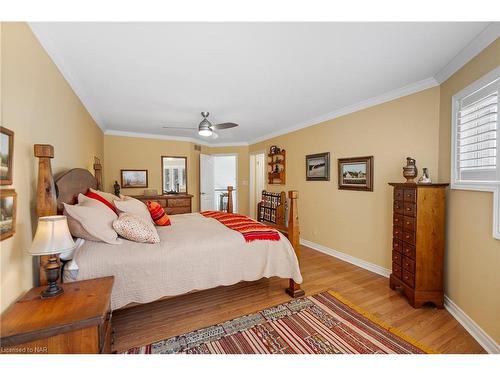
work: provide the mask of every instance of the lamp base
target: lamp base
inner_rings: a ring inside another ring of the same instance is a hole
[[[49,284],[48,288],[41,293],[41,298],[44,299],[56,297],[64,292],[63,288],[58,285],[55,283],[51,284],[53,285]]]
[[[63,288],[58,285],[57,282],[59,275],[60,267],[58,261],[57,256],[52,255],[48,260],[48,262],[45,266],[46,278],[48,282],[48,288],[41,293],[41,299],[56,297],[64,292]]]

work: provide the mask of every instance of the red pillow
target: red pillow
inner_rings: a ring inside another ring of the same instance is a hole
[[[89,190],[88,190],[86,194],[85,195],[86,197],[94,199],[104,204],[108,207],[116,214],[118,214],[116,207],[107,200],[98,194],[95,193]]]
[[[147,202],[147,206],[150,213],[151,217],[157,226],[166,226],[171,225],[171,223],[169,218],[162,206],[156,202],[148,201]]]

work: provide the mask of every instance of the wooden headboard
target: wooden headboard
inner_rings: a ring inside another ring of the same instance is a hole
[[[60,215],[63,211],[63,203],[70,204],[76,204],[78,195],[79,193],[85,194],[89,188],[97,189],[98,184],[96,178],[88,170],[81,168],[75,168],[61,174],[55,179],[55,183],[57,196],[57,211]]]

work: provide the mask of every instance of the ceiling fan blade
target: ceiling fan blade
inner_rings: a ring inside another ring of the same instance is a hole
[[[217,124],[213,124],[212,127],[214,129],[219,129],[219,130],[231,128],[239,126],[238,124],[230,122],[226,122],[226,123]]]
[[[166,126],[164,126],[161,128],[167,129],[171,129],[188,130],[196,130],[199,128],[193,128],[195,127],[190,128],[184,127]]]

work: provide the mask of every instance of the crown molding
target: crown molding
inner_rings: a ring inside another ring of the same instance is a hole
[[[28,24],[37,39],[45,51],[49,56],[72,90],[80,100],[84,107],[95,122],[104,133],[106,129],[105,122],[93,102],[87,94],[80,83],[72,73],[69,66],[57,51],[57,48],[53,45],[50,33],[41,24],[30,22]]]
[[[197,138],[189,137],[175,136],[146,133],[125,131],[113,130],[109,130],[104,131],[104,135],[118,136],[138,138],[145,138],[150,139],[165,140],[187,142],[203,145],[209,147],[227,147],[248,146],[248,143],[244,142],[212,143],[207,142]]]
[[[432,77],[426,79],[419,81],[385,93],[362,101],[336,110],[328,113],[275,132],[270,133],[264,136],[257,138],[250,142],[251,145],[260,142],[282,135],[315,125],[368,108],[374,106],[425,90],[439,85],[440,84]]]
[[[434,77],[440,84],[445,81],[494,41],[500,36],[500,22],[492,22],[454,57],[451,61],[438,72]]]

